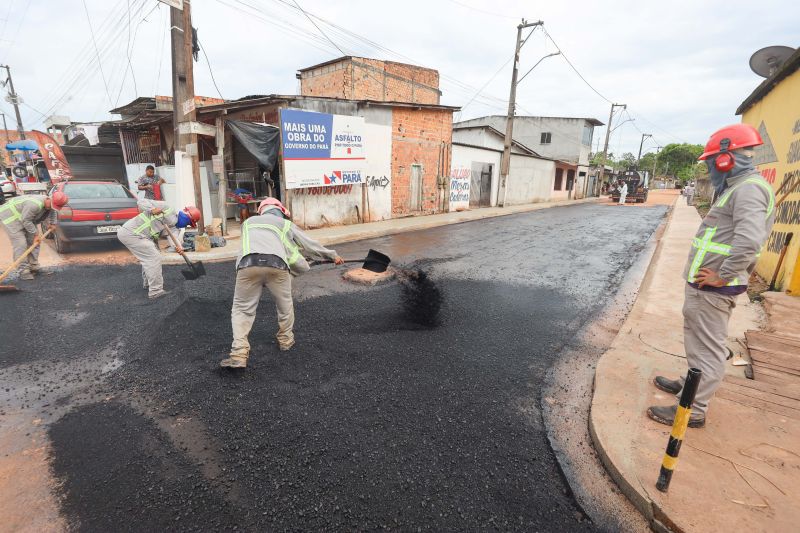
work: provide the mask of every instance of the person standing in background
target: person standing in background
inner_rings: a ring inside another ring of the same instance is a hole
[[[155,174],[155,169],[153,165],[147,165],[145,174],[139,177],[137,181],[138,190],[141,190],[145,192],[145,199],[161,201],[164,198],[161,190],[161,185],[167,182],[163,178]]]

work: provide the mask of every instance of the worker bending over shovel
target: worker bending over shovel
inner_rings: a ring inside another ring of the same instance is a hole
[[[62,192],[56,190],[51,198],[34,195],[15,197],[0,206],[0,218],[8,234],[12,245],[14,260],[18,259],[29,247],[40,242],[41,238],[37,230],[37,225],[47,220],[51,223],[55,223],[56,211],[66,204],[69,200],[68,196]],[[39,248],[37,247],[27,256],[27,261],[22,263],[19,268],[20,278],[24,280],[34,280],[33,274],[41,272],[38,260]]]
[[[170,231],[177,240],[177,229],[189,226],[194,227],[200,218],[200,211],[195,207],[189,206],[177,212],[161,201],[143,199],[138,201],[139,215],[125,223],[118,232],[117,237],[131,252],[140,262],[142,266],[143,287],[149,291],[148,298],[156,299],[168,293],[163,287],[162,258],[158,244],[158,240],[164,231]],[[175,250],[179,254],[183,254],[183,249],[178,245]]]
[[[308,271],[310,267],[303,254],[315,259],[332,261],[338,265],[345,263],[336,253],[310,238],[289,220],[290,212],[276,198],[267,198],[258,206],[259,215],[247,219],[242,226],[242,249],[236,261],[237,276],[231,315],[233,341],[230,356],[219,363],[224,368],[245,368],[250,350],[248,336],[253,324],[263,287],[266,286],[276,303],[278,322],[277,342],[281,351],[288,351],[294,344],[293,326],[294,322],[291,277]]]

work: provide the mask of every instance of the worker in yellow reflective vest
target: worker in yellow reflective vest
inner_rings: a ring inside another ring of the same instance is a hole
[[[32,245],[40,242],[37,226],[46,220],[54,224],[56,211],[69,202],[69,198],[62,191],[55,191],[51,197],[36,195],[25,195],[12,198],[0,206],[0,218],[9,236],[13,250],[14,261],[18,258]],[[19,277],[24,280],[34,280],[33,274],[41,271],[38,261],[39,247],[36,247],[18,268]]]
[[[289,350],[295,343],[293,330],[294,322],[291,276],[307,272],[310,267],[303,254],[315,259],[332,261],[336,264],[342,264],[343,260],[336,253],[310,238],[289,220],[290,212],[276,198],[267,198],[258,206],[259,215],[247,219],[242,226],[242,249],[236,261],[237,277],[231,315],[233,341],[230,356],[219,363],[224,368],[245,368],[250,350],[248,336],[252,328],[263,287],[267,287],[276,304],[278,323],[277,341],[280,351]]]
[[[771,186],[761,177],[753,162],[754,147],[764,144],[757,130],[746,124],[737,124],[723,128],[712,135],[700,159],[706,162],[715,192],[715,200],[694,238],[683,276],[686,281],[684,308],[684,344],[689,368],[699,368],[702,372],[688,427],[704,427],[709,402],[722,381],[729,352],[727,345],[728,323],[738,295],[746,292],[750,275],[771,230],[775,215],[775,197]],[[660,423],[672,425],[677,411],[677,404],[667,406],[651,406],[647,412],[649,417]],[[672,380],[658,375],[653,382],[658,389],[680,396],[684,379]]]
[[[178,239],[177,229],[184,228],[188,226],[195,227],[197,222],[200,218],[200,211],[195,207],[189,206],[177,212],[171,208],[164,202],[146,199],[138,200],[139,215],[125,223],[118,232],[117,237],[131,252],[140,262],[142,266],[143,287],[148,290],[148,297],[155,300],[168,293],[163,286],[162,258],[158,244],[158,240],[164,231],[170,231]],[[179,245],[175,251],[183,255],[183,250]]]

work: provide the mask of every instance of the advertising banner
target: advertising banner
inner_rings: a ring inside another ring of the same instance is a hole
[[[51,136],[43,132],[34,130],[28,133],[32,139],[38,144],[41,155],[53,183],[57,183],[63,180],[69,180],[72,176],[70,167],[60,146]]]
[[[471,169],[462,167],[452,167],[450,177],[450,193],[449,210],[453,211],[469,209],[471,173]]]
[[[360,184],[366,182],[364,173],[366,163],[364,147],[365,135],[365,123],[363,117],[346,116],[312,112],[293,109],[281,109],[280,114],[281,133],[286,189]]]

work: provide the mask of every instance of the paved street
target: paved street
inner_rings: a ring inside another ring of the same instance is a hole
[[[478,221],[347,244],[336,249],[344,257],[358,257],[371,247],[387,253],[397,266],[424,268],[445,294],[439,327],[423,328],[404,316],[397,283],[370,288],[343,284],[340,269],[324,266],[295,281],[297,346],[287,354],[276,350],[274,309],[265,295],[251,339],[253,355],[247,372],[231,374],[217,369],[231,339],[229,317],[234,275],[231,262],[208,264],[208,278],[185,283],[177,266],[164,268],[169,297],[150,304],[142,288],[138,265],[68,267],[34,283],[19,282],[24,292],[3,295],[2,332],[14,332],[0,348],[0,423],[10,452],[0,459],[0,471],[16,468],[13,461],[31,461],[25,453],[31,438],[46,448],[54,480],[41,483],[57,492],[53,501],[64,522],[82,531],[239,529],[250,530],[465,530],[574,531],[598,529],[576,503],[551,451],[539,406],[546,373],[564,347],[618,291],[628,269],[666,213],[665,205],[635,209],[599,204],[584,204]],[[38,504],[50,497],[43,489]]]

